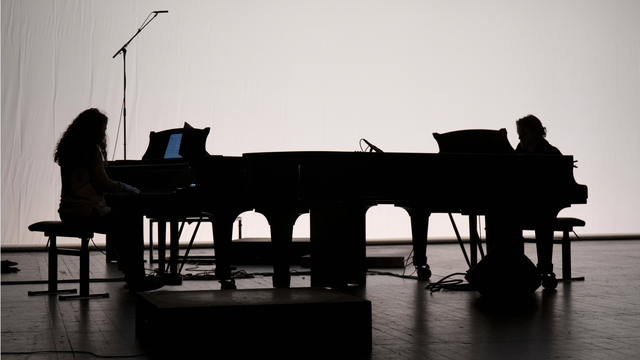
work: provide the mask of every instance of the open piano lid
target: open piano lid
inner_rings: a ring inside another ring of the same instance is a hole
[[[440,153],[456,153],[479,154],[503,154],[512,153],[515,151],[509,142],[507,136],[507,130],[503,128],[499,130],[474,129],[454,131],[442,134],[436,133],[432,133],[438,144]]]
[[[180,156],[173,156],[187,160],[191,160],[198,157],[209,155],[205,147],[210,128],[197,129],[185,122],[183,128],[170,129],[158,132],[150,132],[149,137],[149,144],[147,149],[142,158],[144,160],[157,160],[169,158],[166,156],[170,152],[170,146],[179,146],[177,153]],[[179,139],[179,145],[175,143],[173,139]]]

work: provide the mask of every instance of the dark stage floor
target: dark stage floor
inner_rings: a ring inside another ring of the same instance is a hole
[[[640,240],[621,241],[574,241],[573,246],[573,276],[585,276],[585,281],[561,283],[555,291],[538,289],[528,300],[517,304],[499,304],[487,301],[475,291],[459,291],[447,290],[431,293],[425,288],[430,282],[387,275],[368,275],[366,287],[351,287],[344,291],[372,301],[373,345],[369,359],[640,359]],[[55,295],[27,296],[28,290],[45,290],[45,284],[15,284],[14,282],[46,279],[47,260],[45,252],[2,252],[2,260],[17,261],[20,272],[2,275],[1,313],[2,321],[1,347],[3,360],[22,359],[89,359],[105,357],[135,359],[150,359],[148,352],[135,338],[135,296],[125,290],[123,281],[95,282],[91,284],[92,292],[109,292],[111,297],[104,299],[59,301]],[[428,253],[434,281],[452,273],[467,271],[467,266],[457,243],[429,245]],[[271,288],[268,266],[239,265],[238,269],[255,276],[237,279],[239,289]],[[104,255],[94,250],[91,258],[92,278],[116,279],[121,276],[115,264],[106,264]],[[166,286],[159,291],[210,290],[221,288],[215,280],[185,280],[181,286]],[[62,256],[60,262],[60,279],[78,279],[78,258]],[[367,248],[370,254],[408,257],[410,246],[377,246]],[[188,265],[182,273],[203,273],[213,268],[210,264]],[[309,287],[309,275],[299,275],[292,278],[292,287]],[[527,243],[527,254],[535,264],[535,247]],[[212,342],[210,359],[216,359],[216,346]],[[403,269],[376,269],[401,274]],[[210,249],[196,249],[197,254],[211,253]],[[60,288],[74,288],[79,284],[63,284]],[[190,325],[185,322],[183,332],[190,332]],[[560,256],[558,245],[554,257],[559,262]],[[561,264],[556,264],[556,273],[561,274]],[[246,347],[252,346],[252,339],[247,337]],[[301,353],[298,358],[305,359],[307,354]],[[294,270],[307,271],[295,265]]]

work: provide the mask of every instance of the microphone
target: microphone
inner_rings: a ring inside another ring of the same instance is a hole
[[[157,11],[152,11],[152,13],[157,13],[155,14],[162,13],[168,13],[168,10],[161,10]]]
[[[383,153],[383,151],[379,148],[369,142],[365,139],[362,139],[372,150],[378,152]]]

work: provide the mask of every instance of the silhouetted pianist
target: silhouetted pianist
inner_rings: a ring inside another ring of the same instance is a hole
[[[538,118],[530,114],[516,121],[517,130],[520,141],[515,151],[522,154],[551,155],[563,155],[560,151],[546,140],[546,135],[547,131]]]
[[[520,142],[515,151],[511,147],[506,136],[506,130],[493,131],[489,130],[466,130],[434,135],[439,145],[441,153],[459,153],[484,154],[511,153],[537,155],[533,157],[515,157],[522,165],[531,167],[525,172],[513,172],[506,168],[501,171],[481,175],[491,177],[504,176],[515,185],[511,194],[503,192],[495,193],[495,199],[489,201],[500,201],[500,197],[513,196],[521,202],[511,209],[497,209],[485,213],[487,229],[487,246],[489,250],[500,243],[523,252],[522,228],[535,228],[538,260],[538,269],[542,276],[542,285],[548,288],[554,288],[558,285],[553,270],[552,258],[553,234],[552,225],[559,211],[567,205],[565,199],[569,199],[569,203],[586,203],[587,193],[586,186],[568,183],[566,195],[553,187],[569,180],[568,173],[572,169],[573,161],[568,161],[557,148],[551,145],[546,139],[546,129],[538,118],[532,115],[528,115],[516,121]],[[418,270],[429,275],[426,257],[422,257],[426,248],[426,242],[417,241],[414,235],[415,254],[418,258],[413,258]],[[472,244],[474,239],[475,221],[470,226]],[[528,192],[539,194],[540,198],[522,196]],[[477,214],[471,210],[469,219],[474,221]]]
[[[543,286],[554,289],[557,285],[557,281],[553,272],[552,256],[553,238],[553,230],[551,226],[557,214],[547,214],[544,208],[538,209],[532,208],[521,215],[529,217],[528,221],[533,221],[536,225],[536,243],[538,255],[538,269],[543,276],[542,280]],[[546,155],[563,155],[560,151],[546,140],[546,129],[538,118],[530,114],[516,121],[517,130],[520,141],[516,149],[516,153],[523,154]],[[518,235],[522,235],[520,230]]]
[[[99,109],[91,108],[80,113],[67,128],[57,144],[54,156],[54,161],[60,165],[62,185],[59,213],[63,222],[116,237],[116,241],[110,244],[119,255],[119,267],[123,272],[130,291],[146,291],[156,289],[163,285],[145,276],[143,252],[143,243],[138,241],[138,234],[142,234],[142,224],[134,218],[107,205],[104,195],[107,192],[134,194],[139,193],[138,189],[119,180],[113,180],[104,172],[107,152],[106,132],[108,119]]]

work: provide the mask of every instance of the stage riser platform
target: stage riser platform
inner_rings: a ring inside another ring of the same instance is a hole
[[[344,355],[346,350],[355,356],[368,354],[371,349],[371,302],[357,297],[323,288],[295,288],[291,289],[261,289],[186,291],[162,291],[139,293],[136,298],[136,336],[153,354],[171,358],[199,357],[234,358],[248,358],[258,356],[262,358],[267,355],[283,358],[326,358],[336,354]]]

